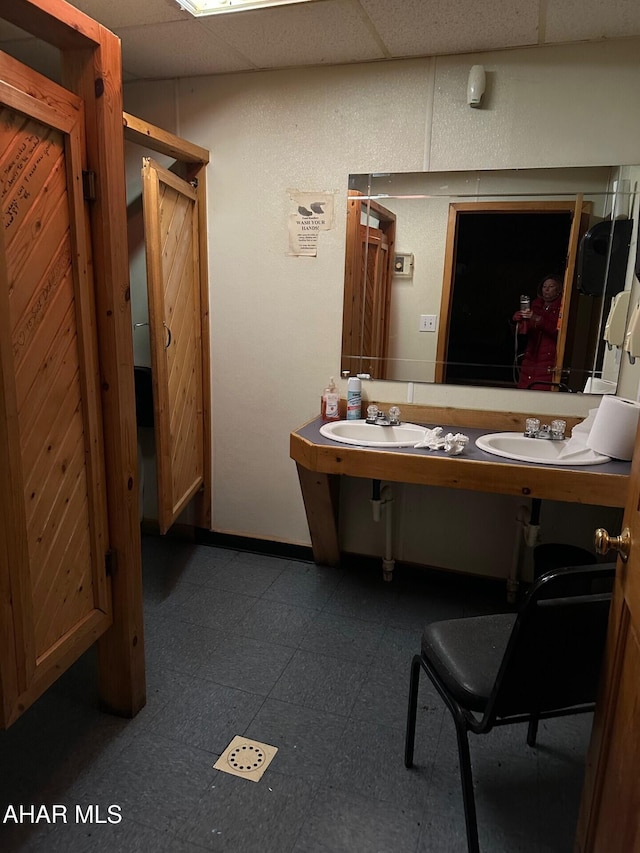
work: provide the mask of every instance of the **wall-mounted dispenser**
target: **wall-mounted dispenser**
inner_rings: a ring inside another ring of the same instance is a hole
[[[469,106],[477,108],[481,106],[481,102],[485,91],[486,83],[486,76],[484,67],[481,65],[473,65],[470,70],[467,87],[467,101]]]
[[[624,343],[628,312],[631,294],[631,290],[625,290],[617,294],[612,301],[608,316],[606,321],[603,338],[611,350],[614,346],[621,347]]]
[[[636,357],[640,356],[640,303],[635,306],[630,319],[624,341],[623,348],[628,354],[630,363],[634,364]]]

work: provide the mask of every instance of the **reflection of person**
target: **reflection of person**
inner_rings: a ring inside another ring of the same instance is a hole
[[[562,301],[563,280],[559,275],[551,274],[544,277],[538,289],[538,294],[528,311],[516,311],[512,320],[518,324],[518,333],[527,335],[527,342],[521,366],[517,388],[537,387],[541,391],[553,380],[553,369],[555,368],[559,318]]]

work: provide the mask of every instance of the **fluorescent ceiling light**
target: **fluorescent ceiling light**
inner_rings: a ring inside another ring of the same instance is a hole
[[[184,10],[197,17],[270,7],[284,5],[299,4],[305,2],[313,2],[313,0],[175,0]]]

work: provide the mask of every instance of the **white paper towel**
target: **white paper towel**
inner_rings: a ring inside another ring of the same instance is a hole
[[[602,399],[595,415],[587,441],[587,446],[598,452],[616,459],[627,460],[632,459],[640,414],[640,403],[620,397],[605,395]]]

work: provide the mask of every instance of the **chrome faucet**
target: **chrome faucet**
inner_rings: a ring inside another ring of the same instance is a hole
[[[384,411],[379,409],[374,403],[367,408],[366,423],[384,426],[397,426],[401,423],[400,418],[400,409],[396,406],[392,406],[389,410],[388,416]]]
[[[559,419],[554,419],[550,425],[544,424],[541,425],[539,419],[535,418],[527,418],[525,422],[525,427],[524,436],[530,438],[548,440],[563,440],[565,437],[566,425],[566,421]]]

